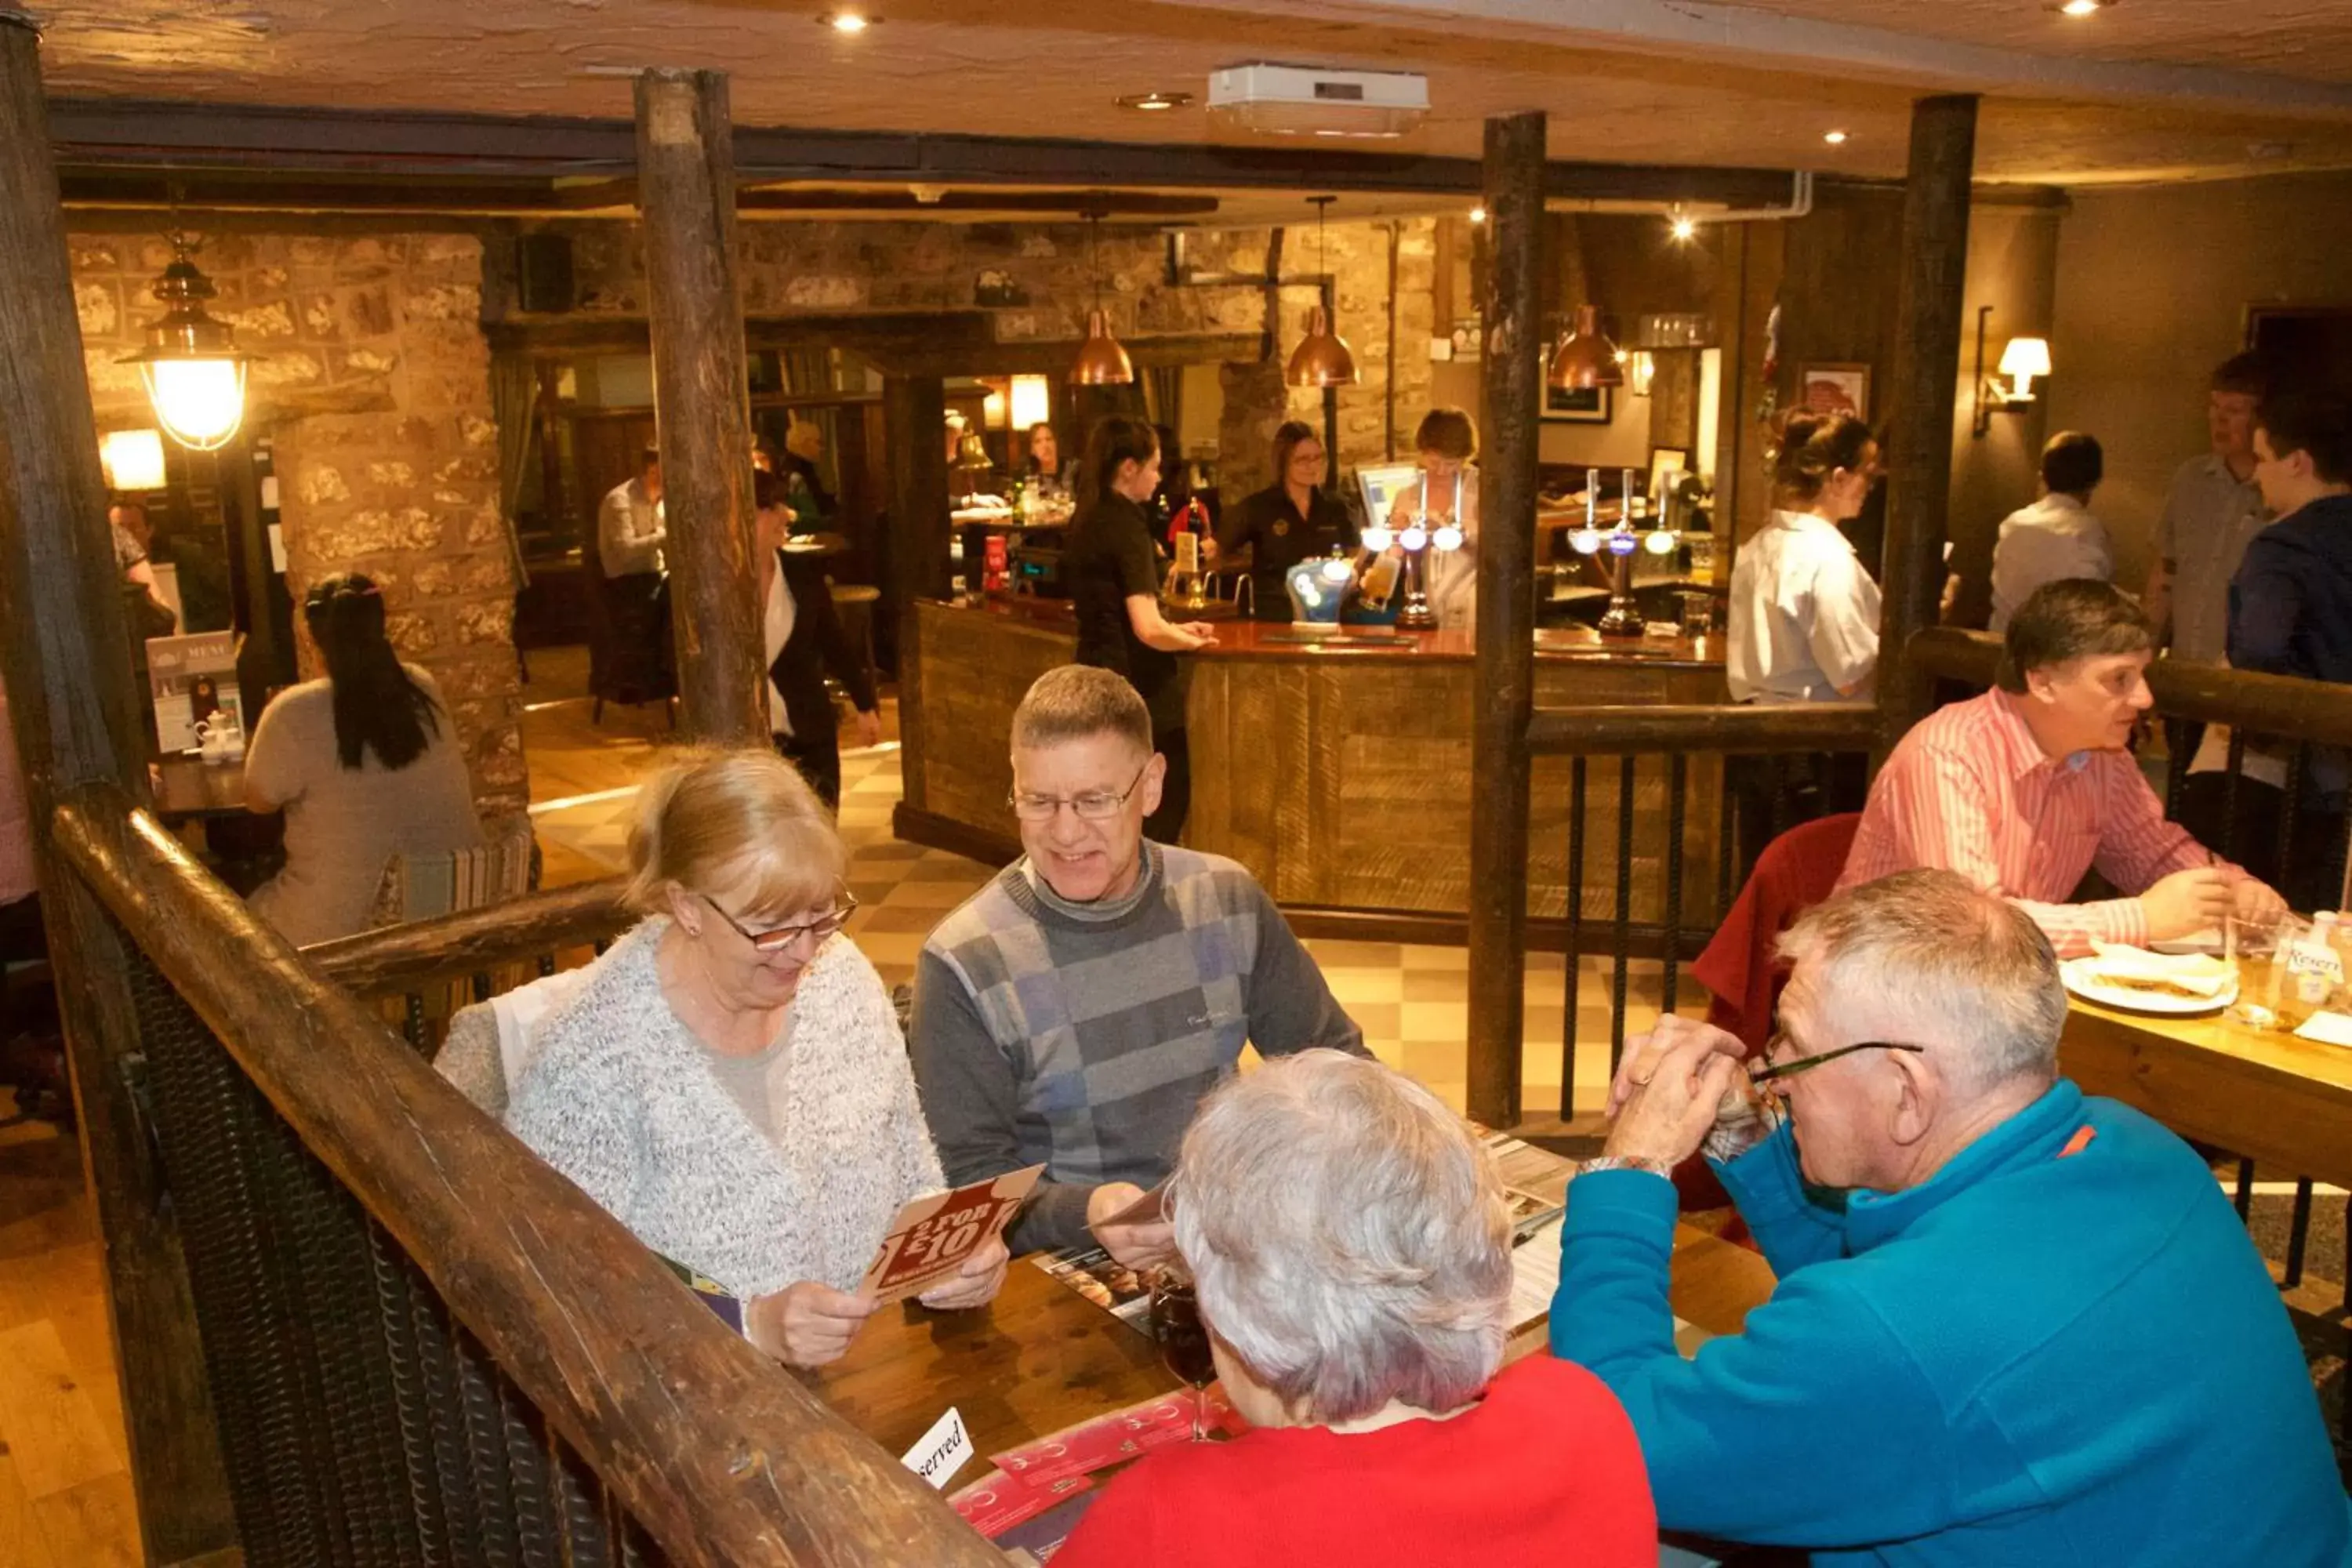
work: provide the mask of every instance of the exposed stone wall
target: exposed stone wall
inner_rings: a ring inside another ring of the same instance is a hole
[[[383,585],[391,637],[404,657],[432,671],[450,706],[485,818],[522,812],[528,801],[511,613],[515,586],[497,495],[498,432],[490,401],[488,347],[480,329],[482,246],[467,234],[357,235],[228,232],[211,238],[198,260],[221,290],[213,312],[236,325],[241,344],[266,357],[252,368],[247,426],[273,436],[290,589],[299,601],[310,583],[338,570],[363,570]],[[69,237],[89,375],[100,429],[154,423],[135,368],[115,363],[143,342],[142,326],[161,313],[146,289],[171,258],[151,228],[105,231],[86,216]],[[319,670],[305,637],[300,658],[306,675]]]
[[[982,280],[1009,288],[1020,303],[991,306],[999,342],[1076,341],[1098,290],[1113,331],[1123,339],[1264,331],[1266,299],[1262,282],[1171,283],[1167,238],[1160,229],[1104,226],[1091,258],[1084,225],[964,225],[915,222],[745,222],[740,225],[743,309],[751,315],[982,309]],[[1339,466],[1388,460],[1388,385],[1395,376],[1398,454],[1410,458],[1410,437],[1429,400],[1435,222],[1421,218],[1399,226],[1395,343],[1389,336],[1389,224],[1332,224],[1321,237],[1310,224],[1286,229],[1281,266],[1286,275],[1334,274],[1339,330],[1356,354],[1361,382],[1339,392]],[[580,312],[638,317],[646,311],[642,254],[633,224],[578,222],[550,226],[572,237]],[[1252,489],[1268,481],[1266,443],[1284,414],[1266,415],[1265,370],[1228,364],[1222,379],[1248,389],[1244,409],[1228,415],[1219,468],[1227,486]],[[1188,231],[1185,262],[1192,276],[1264,277],[1271,234],[1266,228]],[[1275,384],[1318,297],[1311,287],[1281,290]],[[1320,393],[1289,391],[1289,415],[1320,424]]]

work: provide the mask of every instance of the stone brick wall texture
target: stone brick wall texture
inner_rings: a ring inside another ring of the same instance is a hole
[[[999,342],[1079,340],[1097,289],[1114,333],[1124,340],[1189,334],[1263,332],[1266,323],[1262,283],[1181,284],[1169,281],[1167,239],[1158,228],[1105,225],[1092,250],[1084,225],[965,225],[917,222],[744,222],[739,227],[743,307],[748,316],[972,309],[982,275],[1003,280],[1026,296],[1027,303],[992,310]],[[1339,329],[1356,354],[1360,384],[1339,390],[1339,468],[1387,461],[1387,391],[1395,379],[1398,456],[1410,459],[1411,433],[1428,405],[1435,245],[1435,221],[1408,218],[1400,224],[1395,342],[1389,338],[1389,224],[1334,224],[1320,237],[1310,220],[1285,230],[1284,275],[1335,275]],[[1320,423],[1321,394],[1283,387],[1280,374],[1318,298],[1312,287],[1282,289],[1275,364],[1226,364],[1220,372],[1230,400],[1220,450],[1220,481],[1236,494],[1270,482],[1270,435],[1285,416]],[[581,313],[642,317],[646,310],[642,255],[635,225],[585,221],[545,226],[572,237]],[[1264,276],[1271,231],[1257,227],[1190,231],[1186,261],[1195,275]]]
[[[404,658],[431,670],[449,703],[486,823],[522,813],[529,801],[511,616],[515,584],[497,495],[498,432],[491,410],[488,346],[480,328],[483,257],[481,240],[465,234],[354,235],[232,232],[209,238],[198,262],[220,289],[213,313],[236,325],[240,344],[266,357],[252,368],[247,427],[273,436],[290,588],[298,603],[310,583],[337,571],[363,570],[383,585],[390,634]],[[162,313],[147,290],[171,256],[152,229],[71,234],[69,237],[89,376],[100,430],[154,423],[136,369],[115,362],[143,342],[142,326]],[[304,674],[320,671],[296,616]]]

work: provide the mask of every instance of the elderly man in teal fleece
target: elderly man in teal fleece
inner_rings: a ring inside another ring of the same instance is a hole
[[[2203,1162],[2156,1122],[2058,1077],[2055,1051],[2066,1005],[2050,944],[2029,917],[1946,871],[1923,869],[1855,888],[1811,911],[1782,941],[1794,967],[1757,1093],[1729,1035],[1673,1017],[1623,1064],[1608,1145],[1570,1184],[1552,1348],[1599,1373],[1626,1405],[1645,1451],[1661,1525],[1728,1540],[1811,1549],[1815,1564],[1919,1568],[2113,1564],[2147,1568],[2342,1568],[2352,1563],[2352,1523],[2304,1360],[2272,1280]],[[1665,1173],[1702,1146],[1780,1279],[1772,1299],[1687,1363],[1675,1351],[1666,1288],[1676,1196]]]

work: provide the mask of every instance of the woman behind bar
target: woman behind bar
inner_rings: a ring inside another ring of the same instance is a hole
[[[1197,1280],[1197,1301],[1224,1388],[1254,1429],[1233,1443],[1162,1448],[1112,1484],[1055,1560],[1058,1568],[1202,1568],[1480,1564],[1491,1568],[1655,1564],[1659,1547],[1643,1464],[1628,1416],[1594,1376],[1571,1363],[1537,1354],[1499,1373],[1513,1277],[1509,1220],[1494,1163],[1464,1122],[1418,1084],[1370,1060],[1317,1049],[1274,1060],[1217,1091],[1187,1132],[1171,1187],[1176,1243]]]
[[[643,784],[630,837],[630,903],[647,917],[583,973],[529,1039],[506,1119],[509,1129],[656,1252],[709,1279],[746,1303],[744,1330],[755,1344],[798,1366],[837,1360],[877,1303],[858,1287],[892,1219],[907,1200],[944,1185],[890,999],[877,973],[842,929],[856,904],[843,886],[846,855],[824,808],[792,765],[770,752],[718,752],[666,767]],[[496,1104],[500,1058],[475,1024],[444,1053],[443,1072],[479,1103]],[[1007,1254],[995,1243],[967,1262],[961,1279],[921,1298],[933,1308],[972,1308],[993,1298]]]
[[[1144,823],[1145,834],[1158,842],[1175,843],[1189,810],[1189,756],[1185,731],[1189,671],[1175,655],[1213,646],[1216,637],[1207,623],[1171,623],[1160,611],[1161,560],[1145,508],[1160,484],[1161,457],[1159,439],[1150,424],[1114,414],[1096,424],[1079,473],[1078,511],[1065,551],[1064,573],[1078,626],[1076,662],[1111,669],[1126,677],[1144,698],[1152,723],[1154,746],[1167,761],[1160,805]]]
[[[1415,442],[1421,473],[1421,480],[1399,494],[1391,507],[1388,526],[1400,535],[1415,524],[1433,530],[1450,522],[1459,527],[1464,538],[1459,548],[1446,552],[1430,545],[1423,556],[1423,590],[1442,630],[1475,630],[1480,471],[1475,465],[1479,439],[1474,420],[1460,408],[1440,407],[1426,415],[1416,430]]]
[[[1292,616],[1286,581],[1289,569],[1339,548],[1353,552],[1360,542],[1360,531],[1347,506],[1322,489],[1328,473],[1328,454],[1312,426],[1301,421],[1286,421],[1276,431],[1273,446],[1274,484],[1244,499],[1228,516],[1213,541],[1221,565],[1227,565],[1236,551],[1249,549],[1254,616],[1261,621],[1288,621]]]
[[[1028,484],[1042,486],[1058,494],[1070,489],[1071,475],[1062,458],[1055,431],[1050,424],[1042,421],[1031,426],[1027,434],[1027,454],[1023,475]]]
[[[247,806],[255,812],[285,811],[285,867],[248,900],[254,911],[297,946],[355,933],[368,925],[383,875],[392,856],[442,856],[482,843],[465,760],[437,688],[425,670],[402,662],[387,639],[382,590],[364,574],[341,574],[321,579],[304,596],[304,622],[325,663],[327,677],[292,687],[267,707],[252,734],[244,771]]]
[[[1872,689],[1878,648],[1880,592],[1839,525],[1859,516],[1878,473],[1878,447],[1867,424],[1847,416],[1797,413],[1786,421],[1774,472],[1773,511],[1769,523],[1740,550],[1730,591],[1727,678],[1734,701],[1829,701],[1866,698]]]

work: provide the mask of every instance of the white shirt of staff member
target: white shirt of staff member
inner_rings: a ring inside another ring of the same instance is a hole
[[[1849,416],[1796,414],[1789,418],[1776,468],[1772,521],[1740,550],[1730,589],[1727,679],[1734,701],[1780,703],[1866,699],[1873,689],[1878,649],[1881,592],[1838,525],[1858,516],[1879,473],[1878,447],[1866,425]]]

